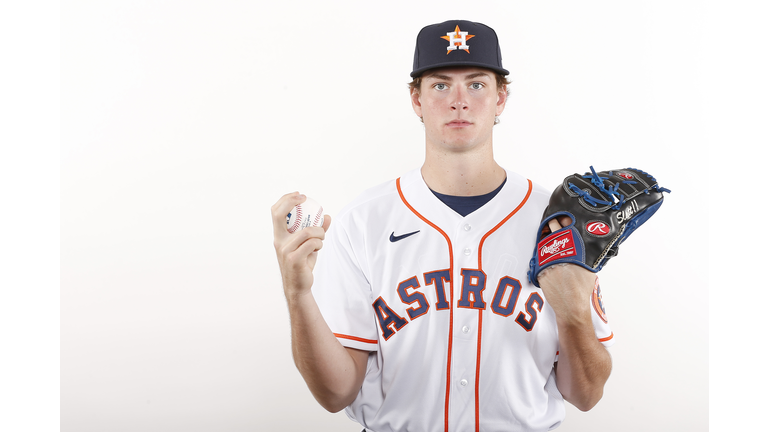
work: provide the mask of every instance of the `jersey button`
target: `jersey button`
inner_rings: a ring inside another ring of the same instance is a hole
[[[468,382],[466,379],[463,379],[460,381],[460,385],[463,387],[467,386]]]
[[[471,253],[472,252],[470,248],[465,248],[464,251],[463,251],[466,256],[469,256]]]
[[[464,228],[465,231],[470,231],[471,229],[471,225],[469,224],[465,224],[463,228]]]
[[[462,332],[466,334],[467,333],[468,333],[470,329],[469,328],[468,326],[463,326],[462,328]]]

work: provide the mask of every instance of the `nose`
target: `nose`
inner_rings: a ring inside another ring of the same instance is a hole
[[[468,110],[468,100],[466,92],[462,88],[458,87],[460,88],[455,88],[452,96],[451,109],[455,111],[464,111]]]

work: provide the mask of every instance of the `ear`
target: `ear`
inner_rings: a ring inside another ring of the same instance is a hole
[[[504,111],[508,96],[507,93],[507,88],[504,84],[501,89],[499,89],[497,97],[497,101],[496,116],[500,116],[503,111]]]
[[[414,88],[413,88],[411,89],[410,90],[410,96],[413,108],[418,117],[422,118],[422,112],[420,98],[420,94],[418,90]]]

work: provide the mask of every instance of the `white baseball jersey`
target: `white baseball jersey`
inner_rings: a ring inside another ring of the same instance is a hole
[[[371,432],[410,431],[546,431],[558,426],[566,414],[562,397],[556,387],[553,367],[558,355],[558,334],[555,317],[541,290],[529,283],[526,275],[534,249],[536,233],[551,192],[508,170],[506,183],[492,200],[464,218],[440,201],[428,188],[417,169],[396,180],[372,188],[343,209],[335,218],[320,252],[312,291],[329,326],[344,346],[374,352],[369,356],[365,380],[356,399],[345,412]],[[608,347],[613,341],[597,286],[593,298],[593,322],[598,339]]]

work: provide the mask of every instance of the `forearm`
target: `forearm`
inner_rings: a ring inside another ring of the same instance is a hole
[[[558,322],[558,327],[560,343],[559,357],[556,366],[556,380],[558,388],[564,398],[582,411],[586,411],[595,406],[602,396],[604,386],[610,374],[612,362],[610,355],[607,350],[597,339],[589,316],[587,316],[588,321],[579,323],[569,322]]]
[[[287,296],[291,325],[292,347],[294,362],[316,400],[328,411],[337,412],[350,404],[356,397],[362,384],[365,373],[367,353],[361,352],[350,352],[340,344],[326,323],[311,293],[307,292],[304,294]]]
[[[603,390],[611,371],[611,359],[608,352],[597,339],[592,321],[592,312],[591,297],[598,284],[597,278],[595,274],[576,265],[568,264],[560,264],[548,268],[539,275],[539,281],[549,304],[556,316],[560,348],[556,368],[556,382],[559,390],[565,399],[581,410],[586,411],[595,406],[602,396]]]

